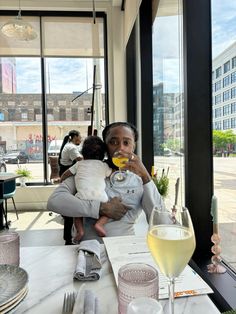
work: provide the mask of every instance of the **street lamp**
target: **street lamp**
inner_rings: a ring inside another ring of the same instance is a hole
[[[93,127],[94,111],[94,104],[95,90],[103,88],[101,84],[96,84],[96,65],[94,65],[93,76],[93,83],[92,87],[89,88],[84,91],[75,97],[72,101],[73,102],[87,92],[92,89],[93,90],[92,95],[91,113],[91,122],[89,127],[88,128],[88,135],[92,135],[93,131]]]

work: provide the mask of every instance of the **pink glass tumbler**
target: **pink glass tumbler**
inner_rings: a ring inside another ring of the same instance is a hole
[[[0,235],[0,264],[7,264],[19,266],[19,261],[20,257],[19,250],[19,234],[16,232],[7,231],[9,232],[1,232]]]
[[[123,266],[119,269],[118,276],[118,310],[119,314],[126,314],[128,305],[132,300],[137,298],[144,297],[149,297],[157,300],[159,292],[159,279],[157,270],[151,266],[143,263],[131,263]]]

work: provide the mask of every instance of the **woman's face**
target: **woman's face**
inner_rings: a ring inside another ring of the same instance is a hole
[[[135,148],[135,144],[133,131],[128,127],[122,126],[118,126],[110,129],[107,136],[106,141],[107,148],[108,152],[108,154],[111,158],[113,156],[115,152],[120,152],[127,153],[129,154],[133,152]]]
[[[72,142],[76,145],[80,145],[81,141],[81,137],[79,134],[78,136],[74,136],[72,140]]]

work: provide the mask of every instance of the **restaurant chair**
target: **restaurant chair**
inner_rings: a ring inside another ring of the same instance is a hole
[[[7,204],[7,200],[11,198],[13,203],[13,204],[16,214],[17,219],[19,219],[18,214],[18,212],[15,203],[14,199],[14,195],[16,190],[16,182],[15,180],[11,180],[11,181],[4,182],[4,191],[3,198],[0,202],[4,200],[4,205],[3,212],[6,223],[6,227],[8,228],[7,213],[8,213]]]
[[[51,171],[50,175],[50,179],[52,183],[59,183],[60,181],[59,171],[58,156],[49,156],[49,162]]]

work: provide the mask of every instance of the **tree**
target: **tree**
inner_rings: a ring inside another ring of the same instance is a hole
[[[163,149],[164,147],[169,149],[173,151],[180,151],[180,140],[178,139],[169,139],[166,141],[167,142],[163,144]]]
[[[234,134],[232,130],[223,131],[217,130],[213,130],[213,139],[214,151],[221,151],[228,150],[231,145],[236,144],[236,134]]]

